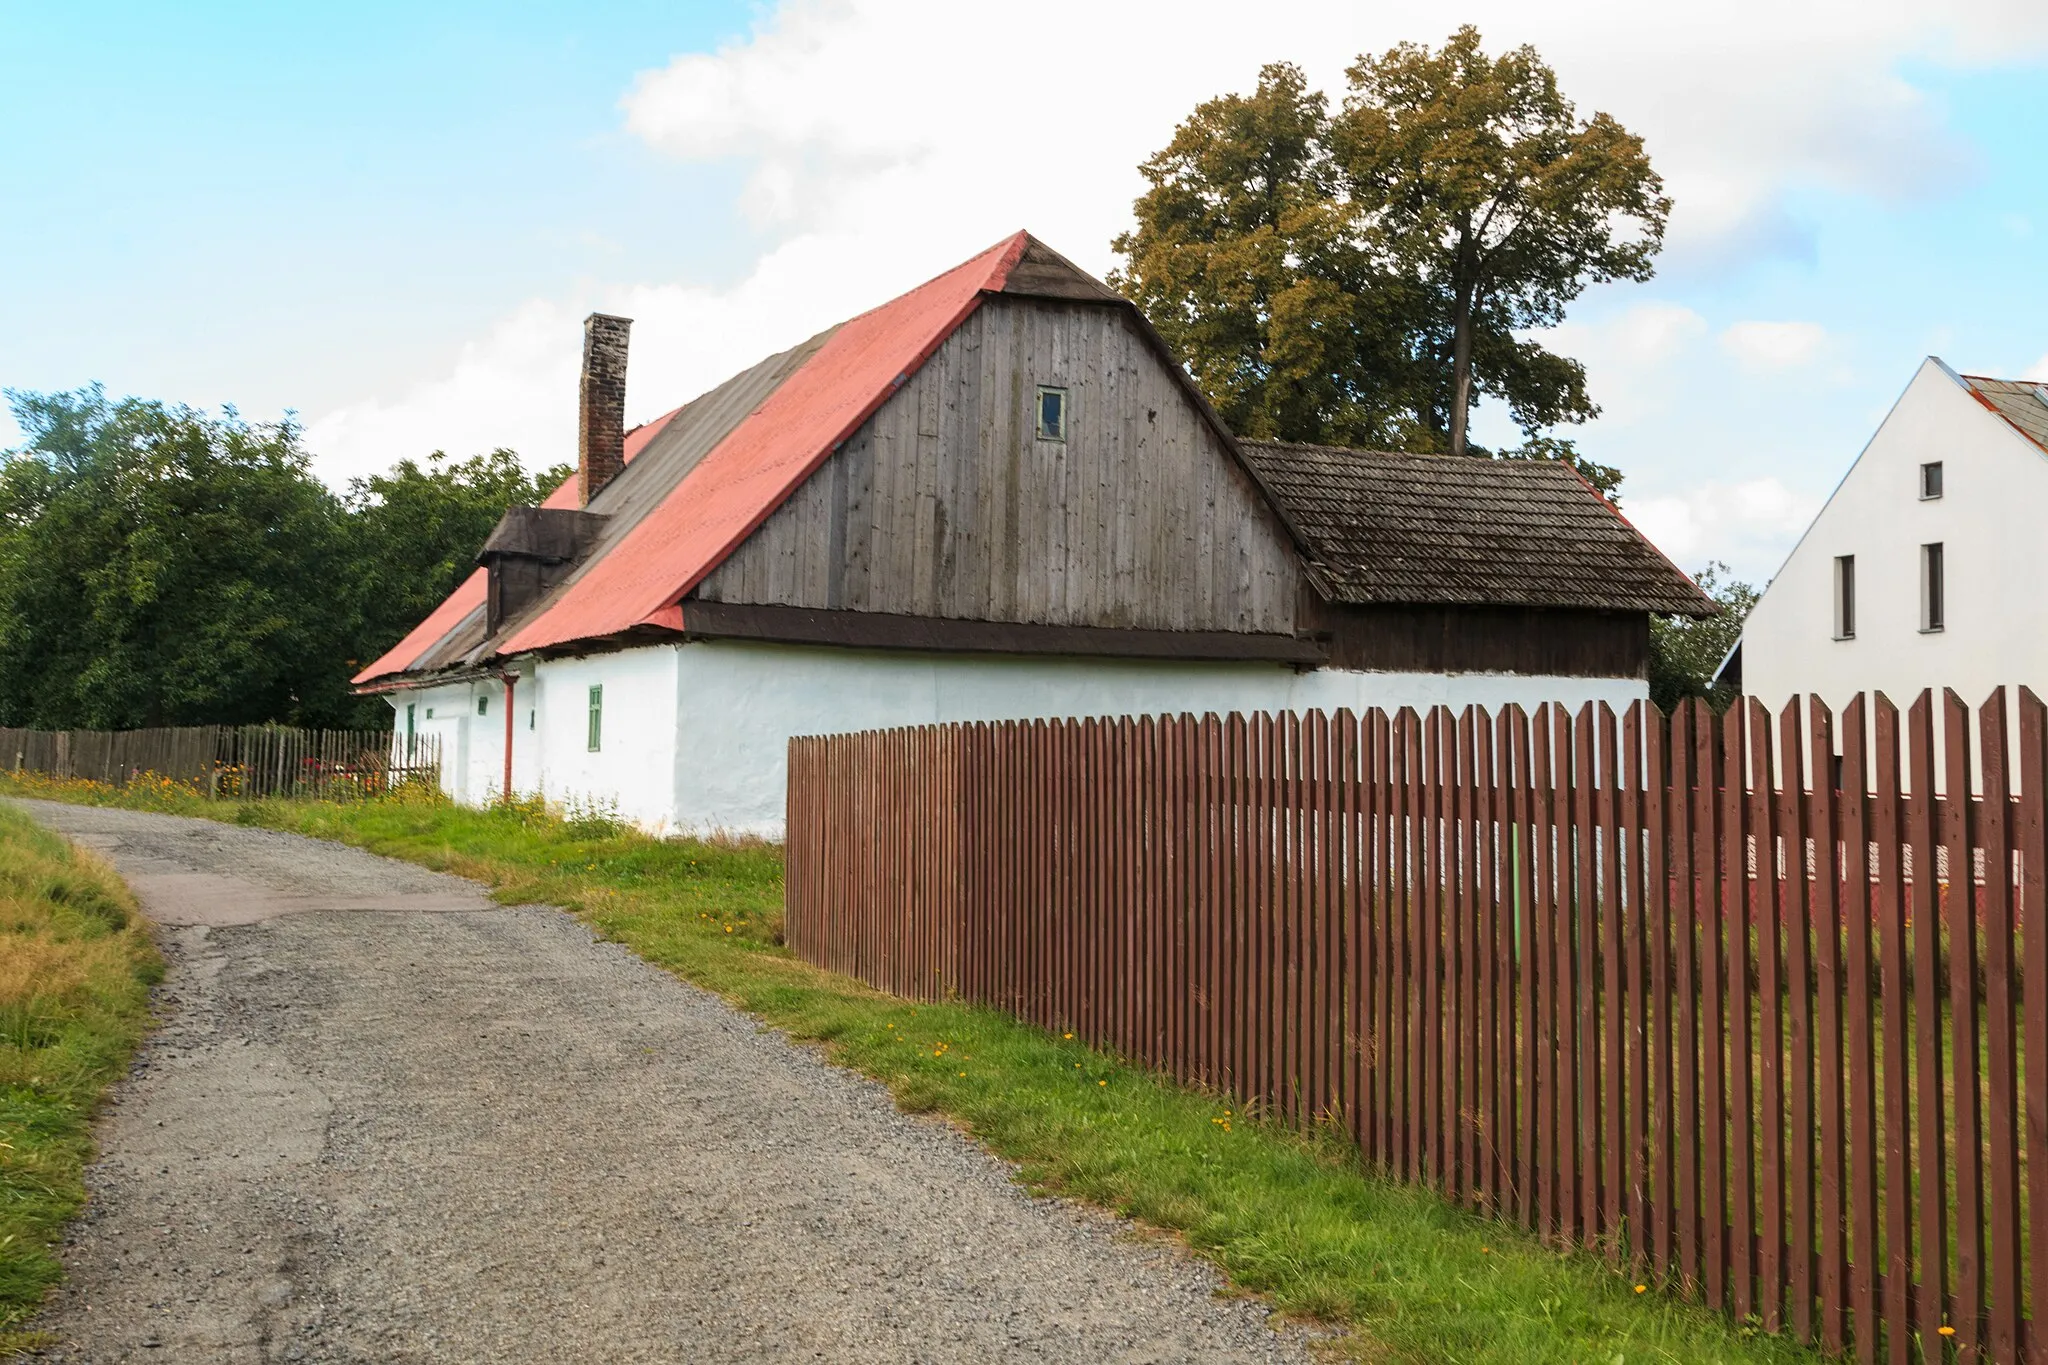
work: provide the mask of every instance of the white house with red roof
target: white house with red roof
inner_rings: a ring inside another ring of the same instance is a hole
[[[454,595],[355,681],[391,699],[401,731],[442,737],[445,785],[467,802],[511,790],[608,805],[651,830],[780,834],[790,736],[949,721],[1061,716],[1632,701],[1646,694],[1649,615],[1713,611],[1696,587],[1567,467],[1238,441],[1132,304],[1022,232],[907,294],[766,359],[653,422],[623,431],[627,320],[595,314],[586,324],[578,473],[538,508],[511,509]]]
[[[1815,693],[1839,708],[1859,691],[1880,690],[1903,706],[1925,689],[1953,688],[1973,707],[1999,686],[2026,685],[2048,695],[2048,385],[1959,374],[1937,357],[1927,358],[1754,607],[1722,676],[1775,707],[1797,693]]]

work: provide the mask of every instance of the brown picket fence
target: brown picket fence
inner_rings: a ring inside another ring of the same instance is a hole
[[[114,731],[0,729],[0,768],[62,779],[74,778],[120,786],[146,776],[169,779],[213,797],[250,799],[277,796],[300,796],[330,799],[381,792],[413,780],[439,782],[439,739],[381,731],[303,729],[277,726],[193,726]]]
[[[2042,1360],[2027,1308],[2048,1293],[2048,1198],[2048,1065],[2048,963],[2043,802],[2048,716],[2033,693],[2000,691],[1974,713],[1953,694],[1920,697],[1905,717],[1882,695],[1859,698],[1836,717],[1816,700],[1729,709],[1561,708],[961,724],[791,741],[786,939],[802,957],[910,998],[974,1001],[1077,1036],[1295,1125],[1342,1124],[1371,1166],[1566,1245],[1593,1248],[1647,1281],[1861,1360]]]

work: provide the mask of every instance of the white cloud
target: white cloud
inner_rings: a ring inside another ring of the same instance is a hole
[[[1233,0],[1140,5],[1044,0],[1021,27],[1013,11],[941,0],[782,0],[745,39],[643,72],[620,100],[625,129],[654,150],[686,162],[738,162],[746,178],[737,202],[704,211],[736,214],[760,235],[760,254],[735,285],[698,288],[684,259],[668,281],[591,283],[509,309],[493,331],[459,348],[442,374],[311,419],[308,433],[328,472],[360,472],[436,446],[463,451],[510,443],[536,464],[573,454],[574,374],[582,313],[595,306],[637,318],[629,402],[636,418],[670,407],[763,355],[936,273],[1022,225],[1098,272],[1143,183],[1135,170],[1201,98],[1252,87],[1261,62],[1298,59],[1321,89],[1341,97],[1344,64],[1402,40],[1442,42],[1454,20],[1423,0],[1323,0],[1246,6]],[[1476,0],[1464,11],[1493,48],[1534,42],[1584,111],[1606,110],[1643,135],[1676,200],[1665,269],[1702,269],[1719,259],[1808,250],[1787,191],[1816,184],[1892,199],[1937,191],[1967,159],[1928,100],[1898,73],[1902,61],[2011,62],[2048,48],[2048,13],[2030,0],[1988,0],[1956,20],[1895,0],[1736,0],[1717,7],[1649,6],[1617,25],[1609,4]],[[1697,313],[1647,301],[1593,327],[1556,336],[1559,349],[1587,360],[1610,425],[1667,411],[1675,362],[1706,333]]]
[[[1805,368],[1821,358],[1828,339],[1825,329],[1816,323],[1789,321],[1745,321],[1733,324],[1722,332],[1719,339],[1721,346],[1744,369],[1751,372],[1775,372]]]
[[[1794,489],[1778,479],[1769,477],[1735,483],[1706,482],[1665,495],[1624,501],[1626,514],[1664,553],[1689,571],[1697,571],[1709,558],[1729,562],[1735,575],[1761,587],[1816,515],[1824,498]]]
[[[449,371],[393,399],[373,399],[315,417],[306,423],[306,445],[314,454],[319,472],[331,484],[384,469],[401,457],[417,458],[438,447],[462,456],[499,446],[516,447],[534,466],[551,462],[551,455],[536,445],[558,444],[564,430],[573,459],[577,349],[561,343],[574,335],[575,317],[570,309],[546,301],[530,301],[501,322],[487,338],[464,345]]]
[[[1671,301],[1645,300],[1591,321],[1570,320],[1542,336],[1545,345],[1586,365],[1589,392],[1602,411],[1598,426],[1609,431],[1658,419],[1694,391],[1685,381],[1692,352],[1709,331],[1707,321],[1691,308]]]

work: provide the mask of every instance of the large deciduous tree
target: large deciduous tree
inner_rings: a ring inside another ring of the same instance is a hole
[[[560,468],[530,479],[509,450],[454,461],[438,453],[356,482],[339,498],[314,477],[294,423],[259,424],[135,398],[112,402],[96,388],[61,394],[10,394],[27,446],[0,456],[0,724],[55,728],[275,722],[324,726],[387,724],[387,706],[349,695],[349,677],[405,634],[474,568],[474,556],[507,506],[537,502],[567,474]]]
[[[1348,96],[1335,114],[1293,66],[1266,67],[1253,97],[1228,96],[1202,104],[1165,149],[1140,168],[1151,186],[1136,202],[1137,226],[1114,243],[1127,262],[1115,280],[1189,360],[1191,370],[1228,419],[1249,435],[1470,453],[1469,416],[1482,393],[1503,401],[1529,441],[1518,454],[1567,459],[1610,489],[1619,475],[1584,461],[1550,429],[1595,416],[1582,367],[1527,335],[1561,322],[1566,306],[1594,282],[1649,278],[1670,206],[1640,140],[1603,112],[1583,121],[1533,48],[1488,57],[1476,29],[1464,27],[1437,50],[1406,43],[1350,67]]]
[[[108,728],[273,719],[330,724],[347,708],[343,508],[309,471],[294,424],[259,424],[136,399],[111,402],[96,388],[69,394],[9,396],[29,444],[0,465],[0,722],[38,726]]]
[[[1402,282],[1375,268],[1340,197],[1327,144],[1331,122],[1323,95],[1309,91],[1300,69],[1284,64],[1265,67],[1254,95],[1227,95],[1201,104],[1168,145],[1140,168],[1152,187],[1139,202],[1138,226],[1113,243],[1127,263],[1109,279],[1135,302],[1189,365],[1199,384],[1234,431],[1257,438],[1373,445],[1402,444],[1413,403],[1400,391],[1407,298]]]
[[[1332,150],[1362,229],[1378,254],[1425,289],[1428,350],[1449,373],[1436,402],[1450,452],[1465,453],[1469,413],[1479,390],[1507,401],[1518,423],[1529,432],[1594,415],[1581,365],[1515,333],[1560,323],[1565,306],[1593,282],[1649,279],[1670,206],[1640,140],[1603,112],[1583,123],[1534,49],[1525,45],[1494,59],[1482,52],[1478,30],[1466,25],[1439,50],[1406,43],[1349,68],[1350,93],[1331,131]]]

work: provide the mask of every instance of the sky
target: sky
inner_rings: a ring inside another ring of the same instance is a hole
[[[757,3],[357,3],[347,7],[0,3],[0,387],[44,392],[87,385],[272,420],[296,413],[320,474],[338,487],[402,458],[512,446],[534,468],[573,459],[580,319],[593,308],[634,317],[628,417],[656,416],[759,358],[926,279],[1022,226],[1098,273],[1143,184],[1135,168],[1203,98],[1252,88],[1265,61],[1296,61],[1336,101],[1353,58],[1476,23],[1491,49],[1534,43],[1584,114],[1601,109],[1643,136],[1676,204],[1656,279],[1589,290],[1545,343],[1585,362],[1602,416],[1573,434],[1587,454],[1624,471],[1623,510],[1685,568],[1720,559],[1756,583],[1769,577],[1928,353],[1966,372],[2048,378],[2048,5],[1982,0],[1957,19],[1920,4],[1737,0],[1713,6],[1329,0],[1044,0],[1024,10],[932,0],[785,0]],[[1480,438],[1511,436],[1503,415],[1487,411]],[[0,449],[20,434],[0,415]]]

